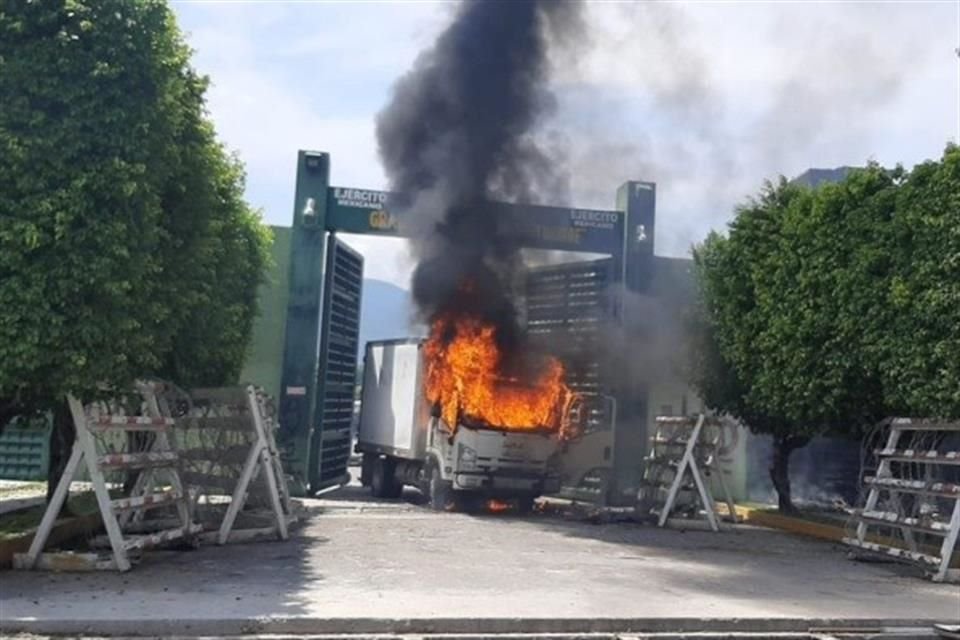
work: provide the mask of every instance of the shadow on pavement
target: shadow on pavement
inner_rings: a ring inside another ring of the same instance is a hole
[[[95,620],[244,618],[262,616],[307,616],[310,599],[300,596],[327,579],[320,563],[316,562],[317,553],[330,541],[319,535],[303,536],[321,515],[307,508],[300,515],[300,521],[291,527],[289,539],[223,545],[205,544],[195,550],[156,550],[145,553],[129,573],[108,572],[58,573],[38,571],[0,570],[3,622],[20,619],[48,619]]]

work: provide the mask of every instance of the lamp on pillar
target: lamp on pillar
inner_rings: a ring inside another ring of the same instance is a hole
[[[623,259],[621,275],[626,290],[636,292],[644,292],[648,290],[652,276],[654,243],[656,183],[639,181],[628,181],[619,188],[617,194],[617,208],[626,213],[626,233],[624,238]]]

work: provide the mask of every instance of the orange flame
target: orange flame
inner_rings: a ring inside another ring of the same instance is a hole
[[[560,432],[574,395],[564,381],[565,373],[563,365],[556,358],[548,357],[536,379],[528,381],[505,375],[502,371],[503,359],[497,345],[494,326],[485,324],[476,318],[447,313],[435,319],[425,346],[426,365],[425,390],[428,401],[439,405],[441,416],[450,429],[456,429],[459,414],[481,421],[493,427],[509,430],[526,431],[544,429]]]
[[[511,504],[507,502],[501,500],[493,499],[489,499],[486,504],[487,511],[491,513],[501,513],[507,511],[511,508]]]

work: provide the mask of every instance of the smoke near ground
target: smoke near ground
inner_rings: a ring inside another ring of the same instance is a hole
[[[500,236],[496,210],[484,204],[492,200],[535,202],[538,193],[562,189],[562,181],[552,169],[552,162],[536,137],[539,123],[553,111],[556,102],[549,86],[549,50],[565,44],[580,27],[580,3],[535,1],[501,2],[467,1],[460,6],[451,24],[417,60],[412,70],[396,84],[390,104],[376,118],[379,151],[392,191],[405,194],[409,201],[390,204],[412,210],[412,248],[417,263],[412,280],[412,296],[425,319],[447,311],[466,312],[494,324],[502,347],[519,340],[512,282],[521,264],[517,242]]]

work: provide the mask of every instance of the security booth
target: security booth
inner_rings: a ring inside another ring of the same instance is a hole
[[[500,233],[513,237],[525,248],[590,254],[594,259],[529,269],[521,312],[530,334],[565,362],[573,389],[596,397],[583,437],[569,443],[565,457],[565,494],[599,502],[617,501],[636,480],[643,453],[649,409],[646,376],[610,369],[600,355],[618,348],[630,333],[631,318],[625,316],[624,296],[647,294],[655,282],[657,260],[654,256],[655,184],[631,180],[617,190],[615,210],[600,210],[491,202],[502,213]],[[262,344],[280,344],[279,329],[282,325],[282,356],[277,367],[252,361],[244,372],[267,377],[263,385],[279,395],[280,443],[286,468],[310,494],[345,482],[351,450],[351,421],[358,349],[358,331],[362,302],[363,258],[337,237],[340,232],[404,238],[410,214],[389,205],[401,197],[386,192],[330,185],[331,158],[324,152],[298,152],[293,220],[290,230],[280,229],[272,287],[286,287],[286,292],[265,291],[260,298],[285,309],[262,309],[269,331],[256,327],[254,357],[263,360],[270,350]]]

